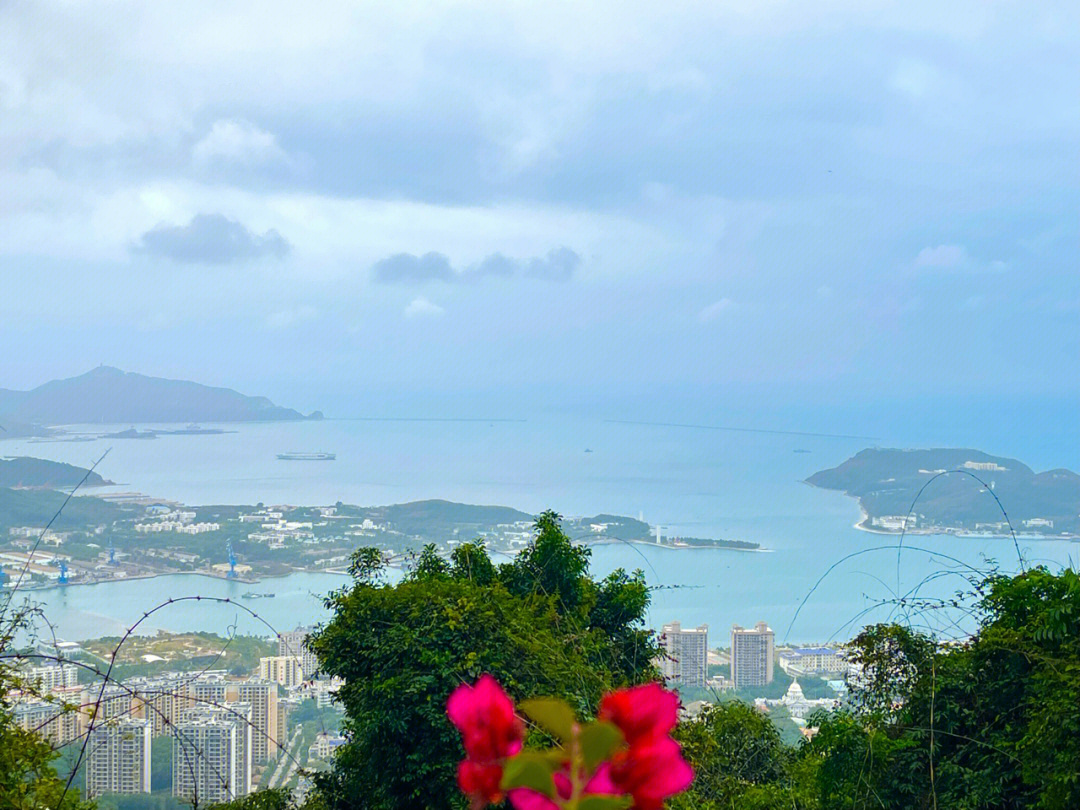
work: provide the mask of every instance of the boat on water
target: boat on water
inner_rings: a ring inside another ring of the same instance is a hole
[[[274,598],[276,594],[272,593],[256,593],[248,592],[241,595],[241,598],[247,599],[270,598]]]
[[[314,453],[306,452],[289,452],[287,453],[279,453],[276,457],[280,460],[328,461],[336,459],[336,453],[326,453],[318,452]]]

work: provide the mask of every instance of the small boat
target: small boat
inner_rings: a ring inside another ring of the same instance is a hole
[[[328,461],[336,459],[336,454],[332,453],[325,453],[319,452],[315,453],[299,452],[291,452],[287,453],[279,453],[276,457],[280,460]]]
[[[272,593],[257,593],[247,592],[243,594],[242,593],[241,598],[247,599],[270,598],[274,598],[276,594]]]

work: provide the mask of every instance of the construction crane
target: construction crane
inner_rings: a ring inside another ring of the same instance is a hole
[[[58,580],[58,584],[67,584],[69,580],[68,579],[68,570],[66,562],[60,560],[58,564],[59,566],[60,574]]]
[[[234,553],[231,540],[227,540],[226,547],[226,551],[228,556],[228,560],[230,568],[227,574],[228,579],[237,579],[236,569],[237,559]]]
[[[115,549],[111,539],[108,546],[108,564],[113,565],[118,565]]]

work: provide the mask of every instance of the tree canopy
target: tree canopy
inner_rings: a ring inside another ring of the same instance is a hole
[[[332,772],[317,777],[317,784],[330,808],[440,808],[464,806],[455,785],[456,764],[462,757],[461,741],[445,717],[446,700],[455,686],[492,673],[516,701],[540,695],[565,698],[582,716],[593,716],[605,690],[656,678],[653,660],[658,650],[643,621],[650,596],[642,574],[617,571],[598,582],[589,576],[589,549],[574,545],[562,530],[559,515],[547,511],[537,519],[535,541],[512,561],[496,566],[478,543],[459,546],[448,561],[426,546],[402,581],[392,585],[384,582],[381,558],[374,550],[360,550],[353,559],[354,584],[327,599],[334,618],[311,639],[325,673],[346,679],[339,696],[347,715],[343,728],[349,741],[339,749]]]

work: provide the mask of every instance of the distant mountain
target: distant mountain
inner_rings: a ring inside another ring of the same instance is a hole
[[[65,463],[28,457],[0,458],[0,487],[13,488],[29,488],[68,489],[77,485],[85,478],[84,487],[90,487],[108,485],[112,483],[95,472],[89,472],[84,468]]]
[[[230,389],[211,387],[192,382],[166,379],[125,372],[108,366],[101,366],[80,376],[49,382],[29,391],[0,390],[0,425],[6,420],[38,426],[89,423],[208,422],[279,421],[321,418],[321,413],[315,412],[309,418],[294,410],[278,406],[265,397],[246,396]]]
[[[907,526],[922,531],[937,529],[1005,532],[1001,510],[979,481],[985,482],[1001,502],[1017,531],[1036,531],[1043,534],[1080,534],[1080,475],[1064,468],[1037,473],[1016,459],[997,457],[972,449],[934,449],[924,450],[866,449],[834,468],[822,471],[806,479],[810,485],[842,491],[858,499],[867,516],[862,527],[878,531],[897,531],[897,520],[906,516],[919,490],[939,472],[960,470],[969,474],[945,474],[926,487]]]

